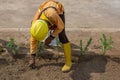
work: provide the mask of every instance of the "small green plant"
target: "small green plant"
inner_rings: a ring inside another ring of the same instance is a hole
[[[81,39],[80,41],[80,56],[84,55],[88,49],[88,48],[90,45],[92,41],[92,37],[90,37],[89,40],[88,40],[86,45],[84,46],[86,47],[83,47],[83,43]]]
[[[35,55],[40,56],[41,52],[41,50],[44,50],[45,49],[44,44],[43,42],[38,42],[37,50],[37,54]]]
[[[20,47],[16,45],[14,39],[12,38],[10,38],[10,40],[7,44],[7,48],[11,50],[11,51],[14,55],[18,54],[18,51]]]
[[[105,54],[107,50],[111,50],[113,47],[112,43],[113,45],[113,41],[111,36],[107,39],[105,34],[102,34],[101,42],[102,44],[102,53]]]

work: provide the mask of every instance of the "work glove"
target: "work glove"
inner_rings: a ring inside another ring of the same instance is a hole
[[[51,34],[45,41],[45,45],[49,47],[49,45],[51,42],[55,37],[54,38]]]

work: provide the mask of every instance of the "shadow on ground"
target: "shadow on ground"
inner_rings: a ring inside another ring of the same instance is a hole
[[[120,64],[120,57],[114,56],[103,55],[99,53],[96,53],[89,51],[83,56],[79,57],[78,58],[80,51],[76,49],[80,49],[78,48],[80,47],[74,44],[72,44],[72,53],[74,53],[73,56],[73,66],[71,71],[73,72],[70,74],[71,79],[74,80],[92,80],[92,76],[96,73],[105,73],[106,68],[106,64],[110,62],[111,61],[115,62],[116,63]],[[75,55],[75,59],[74,57]],[[77,56],[77,60],[76,58]]]
[[[90,80],[92,72],[93,73],[104,73],[105,71],[105,67],[107,63],[107,57],[106,57],[99,55],[86,55],[84,56],[79,59],[79,63],[77,63],[73,64],[73,66],[72,71],[73,69],[71,76],[72,79],[75,80]]]
[[[115,62],[116,63],[120,64],[120,57],[118,56],[119,57],[115,56],[101,55],[100,55],[97,53],[91,52],[89,52],[83,56],[81,56],[78,60],[78,62],[73,63],[72,72],[70,75],[72,79],[73,80],[92,80],[92,77],[97,75],[95,74],[97,73],[101,74],[99,73],[105,73],[106,71],[106,65],[107,63],[111,63],[112,65],[111,61]]]

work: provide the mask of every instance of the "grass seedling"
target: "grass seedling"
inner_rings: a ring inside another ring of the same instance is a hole
[[[44,50],[45,49],[44,44],[43,42],[38,42],[37,50],[37,54],[35,55],[40,56],[41,52],[41,50]]]
[[[83,47],[83,43],[81,39],[80,42],[80,55],[83,55],[84,54]]]
[[[105,54],[107,50],[111,50],[113,47],[112,43],[113,45],[113,41],[111,36],[107,39],[105,34],[102,34],[101,42],[102,44],[102,53]]]
[[[18,51],[20,47],[16,45],[14,39],[12,38],[10,38],[10,40],[7,44],[7,48],[9,48],[13,54],[14,55],[18,54]]]
[[[88,48],[90,45],[92,41],[92,37],[90,37],[89,40],[88,40],[86,45],[84,46],[86,47],[83,47],[83,43],[81,39],[80,41],[80,56],[83,56],[86,52],[88,49]]]

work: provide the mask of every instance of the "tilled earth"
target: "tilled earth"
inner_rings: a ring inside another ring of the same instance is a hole
[[[4,28],[5,32],[0,29],[0,46],[4,47],[5,51],[1,53],[0,54],[0,80],[119,80],[120,78],[120,34],[119,30],[120,22],[120,0],[75,0],[77,1],[69,0],[60,0],[63,4],[65,8],[66,16],[66,28],[69,28],[72,30],[67,32],[68,37],[72,44],[72,57],[73,65],[71,71],[70,71],[66,73],[61,72],[61,69],[64,64],[65,60],[64,56],[60,55],[59,59],[58,57],[53,55],[54,51],[44,51],[40,58],[36,58],[36,64],[37,68],[34,70],[28,69],[29,56],[26,54],[29,53],[29,32],[25,30],[23,30],[27,32],[22,32],[21,33],[20,28],[29,28],[31,24],[31,21],[35,13],[39,6],[44,0],[28,0],[30,1],[24,0],[0,0],[0,28]],[[110,51],[108,50],[105,55],[102,55],[101,50],[101,44],[100,39],[103,33],[104,33],[108,36],[106,37],[112,36],[114,42],[113,46],[115,47]],[[11,37],[14,38],[17,44],[21,46],[19,53],[19,54],[15,59],[10,56],[10,52],[9,52],[5,49],[6,45],[5,45]],[[87,53],[83,56],[79,58],[78,56],[80,52],[79,49],[80,39],[82,39],[84,44],[84,46],[90,36],[93,38],[92,44],[91,44]],[[117,30],[119,32],[105,32],[100,29],[104,28],[112,30],[113,29]],[[83,28],[87,29],[91,28],[89,31],[79,30],[80,29],[79,28]],[[97,32],[93,30],[91,29],[96,28],[100,31]],[[63,51],[60,50],[59,53],[63,55]],[[78,30],[74,31],[73,28],[78,28]],[[16,28],[16,31],[12,30],[12,29],[12,28]],[[6,30],[7,28],[11,29],[11,30]]]
[[[7,51],[8,50],[4,50],[6,51],[0,54],[0,80],[119,80],[120,76],[120,53],[119,55],[120,49],[120,36],[119,38],[120,32],[99,32],[81,31],[78,30],[74,31],[67,31],[67,33],[68,37],[72,44],[72,59],[73,65],[71,71],[64,73],[61,70],[61,69],[64,64],[65,60],[63,55],[59,55],[59,57],[55,56],[56,54],[53,55],[54,51],[44,51],[42,55],[41,53],[41,57],[37,57],[36,60],[36,69],[33,70],[28,68],[29,56],[26,54],[29,53],[29,41],[27,47],[24,43],[24,37],[17,38],[20,34],[16,33],[18,32],[10,34],[16,41],[17,44],[21,45],[21,47],[18,55],[16,58],[12,58]],[[102,55],[101,50],[101,45],[100,38],[102,35],[102,33],[105,33],[105,35],[110,36],[112,36],[114,42],[113,46],[115,47],[110,51],[108,50],[105,55]],[[79,54],[79,43],[80,39],[82,39],[84,44],[85,45],[90,36],[93,38],[92,44],[91,44],[87,53],[83,56],[79,58],[78,56]],[[1,45],[5,47],[5,43],[9,40],[9,34],[4,34],[2,33],[4,32],[0,33],[0,36],[3,35],[0,39],[2,39],[0,41]],[[61,49],[59,52],[61,54],[63,53]],[[73,37],[74,34],[74,39]]]

